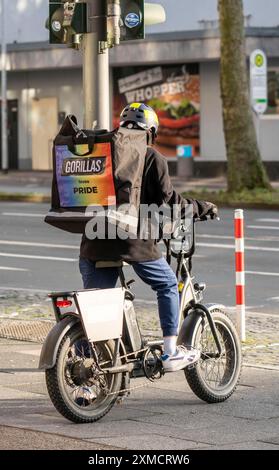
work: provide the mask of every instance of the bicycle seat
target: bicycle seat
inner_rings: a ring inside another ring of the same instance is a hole
[[[128,266],[128,264],[120,260],[118,261],[100,261],[96,262],[96,269],[109,268],[122,268],[126,266]]]

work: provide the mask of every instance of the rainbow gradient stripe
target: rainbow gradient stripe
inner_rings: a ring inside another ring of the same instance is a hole
[[[68,147],[64,145],[55,147],[56,163],[56,171],[57,183],[60,200],[60,205],[62,208],[85,207],[93,205],[100,206],[108,206],[114,204],[116,199],[113,175],[111,148],[110,143],[99,143],[94,145],[94,149],[92,154],[82,157],[72,154]],[[101,157],[105,157],[105,171],[101,174],[77,175],[71,175],[63,176],[63,164],[66,159],[79,158],[90,158],[94,157],[97,159]],[[75,146],[77,153],[82,154],[88,152],[88,146],[83,144]],[[87,193],[87,188],[96,188],[97,192]]]

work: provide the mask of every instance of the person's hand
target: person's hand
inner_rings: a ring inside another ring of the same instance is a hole
[[[206,201],[199,201],[201,208],[201,213],[199,214],[199,218],[202,220],[207,220],[207,218],[216,219],[218,218],[218,207],[214,204],[210,202]]]

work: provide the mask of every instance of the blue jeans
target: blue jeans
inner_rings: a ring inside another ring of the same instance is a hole
[[[179,297],[177,280],[173,271],[164,258],[153,261],[131,263],[134,270],[139,277],[157,293],[158,305],[160,321],[164,337],[169,336],[175,336],[178,334],[179,312]],[[117,283],[119,273],[117,268],[108,268],[96,269],[95,263],[87,259],[80,258],[80,271],[85,289],[89,289],[100,288],[98,289],[114,288]]]

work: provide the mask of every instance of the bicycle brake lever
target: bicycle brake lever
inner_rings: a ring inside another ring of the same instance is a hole
[[[131,280],[127,282],[127,286],[129,289],[131,285],[136,282],[134,279]]]
[[[207,216],[203,216],[198,218],[197,217],[196,222],[200,222],[207,221],[208,220]]]

